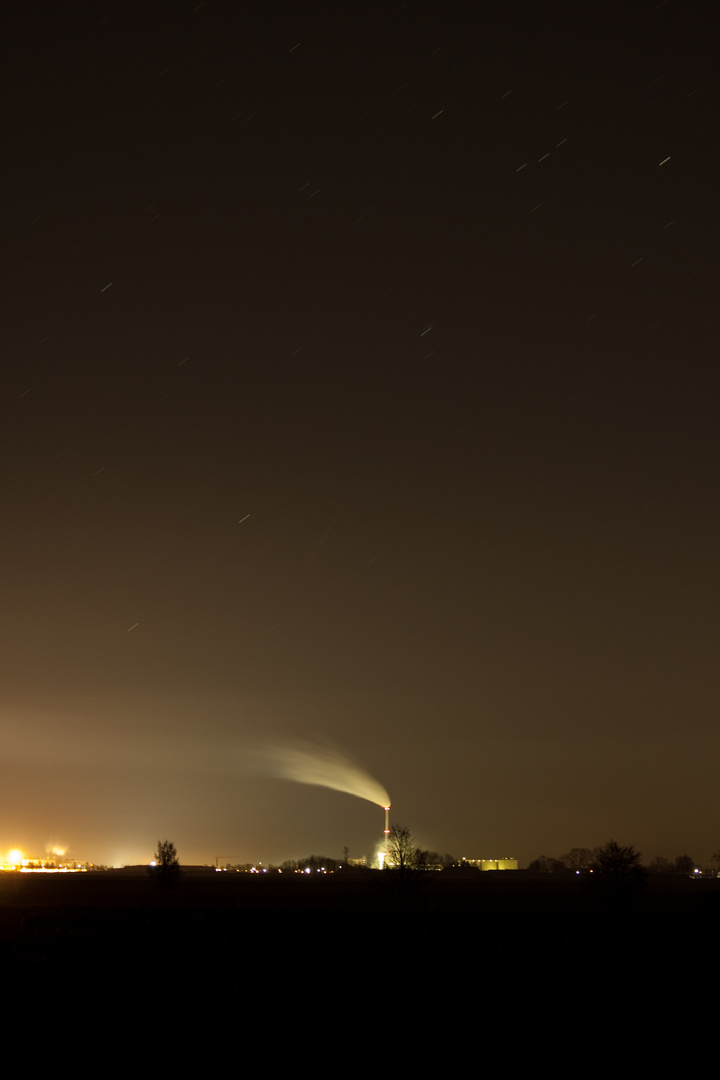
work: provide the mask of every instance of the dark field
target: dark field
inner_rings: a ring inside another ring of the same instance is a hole
[[[714,955],[720,912],[720,881],[694,881],[681,877],[655,878],[638,894],[622,897],[588,894],[581,879],[556,875],[436,873],[404,899],[381,883],[378,874],[346,871],[328,876],[217,874],[185,875],[178,889],[163,891],[143,873],[111,872],[63,876],[7,874],[0,876],[0,960],[4,977],[23,995],[96,995],[109,1002],[132,1000],[137,1007],[176,1002],[212,1007],[214,1002],[237,1002],[258,1020],[266,1007],[281,1007],[293,1023],[301,1023],[310,999],[338,1021],[350,999],[362,1001],[362,1011],[382,1013],[384,997],[396,1004],[438,1008],[468,1022],[479,1008],[497,1020],[510,1001],[524,1015],[589,993],[594,1001],[610,985],[616,1002],[632,992],[653,996],[661,988],[688,979]]]

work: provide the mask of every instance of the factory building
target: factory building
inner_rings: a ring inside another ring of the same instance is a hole
[[[461,863],[484,871],[493,870],[518,870],[518,863],[517,859],[510,858],[494,859],[471,859],[463,858]]]

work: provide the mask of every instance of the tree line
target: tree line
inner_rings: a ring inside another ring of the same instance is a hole
[[[635,866],[641,867],[646,874],[677,874],[690,875],[696,872],[707,872],[710,868],[702,866],[688,854],[678,855],[673,861],[658,855],[648,864],[641,864],[641,854],[631,847],[622,848],[613,841],[592,849],[576,847],[571,849],[567,854],[556,857],[541,856],[529,863],[528,870],[535,872],[553,873],[566,872],[585,873],[591,871],[597,872],[603,861],[607,861],[609,848],[617,860],[619,852],[623,852],[625,859]],[[712,860],[720,862],[720,852]]]

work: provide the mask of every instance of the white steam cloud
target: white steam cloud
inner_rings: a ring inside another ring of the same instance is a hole
[[[363,766],[333,744],[306,739],[276,739],[262,743],[250,742],[200,740],[187,730],[170,734],[167,728],[124,731],[100,728],[87,723],[72,723],[62,714],[35,714],[29,719],[21,712],[0,718],[0,736],[5,756],[15,759],[85,767],[89,769],[101,768],[110,763],[148,772],[159,770],[168,775],[175,772],[216,774],[218,770],[248,772],[344,792],[383,807],[391,805],[388,792]],[[53,839],[47,845],[58,853],[67,846]]]
[[[296,740],[292,742],[270,743],[249,750],[248,755],[252,770],[262,774],[314,786],[319,786],[346,793],[366,800],[383,807],[391,805],[389,795],[385,788],[359,764],[351,759],[346,753],[331,745]]]

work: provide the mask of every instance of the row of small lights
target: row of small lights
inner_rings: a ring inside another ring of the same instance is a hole
[[[247,872],[254,874],[262,873],[264,874],[268,872],[267,868],[260,869],[253,867]],[[306,874],[307,876],[313,872],[309,867],[302,870],[297,870],[291,871],[294,873]],[[324,868],[318,868],[314,873],[323,874],[332,873],[335,871],[328,871]],[[227,872],[227,867],[216,867],[216,872]],[[281,874],[284,872],[281,868],[274,868],[272,872],[275,872]],[[155,865],[153,862],[149,865]]]

